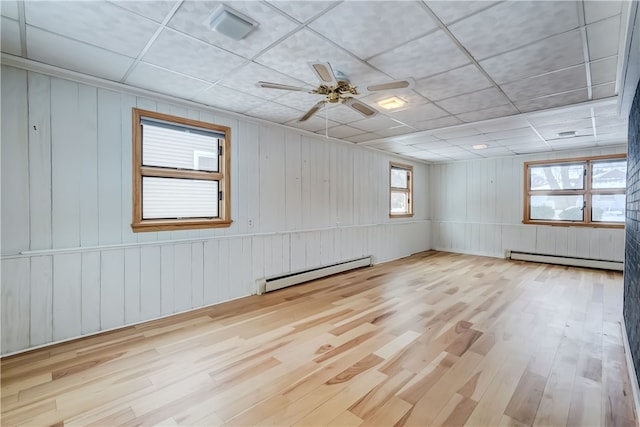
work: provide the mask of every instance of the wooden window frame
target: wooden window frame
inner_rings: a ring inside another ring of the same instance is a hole
[[[389,218],[405,218],[414,216],[413,204],[413,166],[391,161],[389,164]],[[391,212],[391,194],[394,192],[403,192],[407,194],[408,206],[409,212],[405,213],[395,214]],[[408,173],[408,188],[399,188],[391,186],[391,176],[393,168],[406,170]]]
[[[592,189],[592,163],[609,160],[619,160],[626,159],[626,154],[610,155],[596,156],[562,159],[533,161],[524,163],[524,199],[523,222],[525,224],[576,227],[609,228],[624,228],[624,223],[619,223],[596,221],[592,221],[592,196],[602,194],[626,194],[626,187],[621,189]],[[530,219],[530,198],[535,195],[583,195],[585,206],[583,209],[583,221],[536,220]],[[583,189],[555,190],[531,190],[531,181],[530,166],[549,165],[568,165],[571,164],[584,164],[585,170]]]
[[[133,232],[219,228],[228,227],[232,224],[230,206],[230,146],[231,132],[229,127],[174,116],[156,112],[133,108],[132,112],[133,150],[132,164],[133,174],[133,220],[131,225]],[[177,169],[142,165],[142,118],[148,118],[167,122],[173,124],[206,129],[223,134],[222,151],[219,155],[219,172]],[[161,219],[142,219],[142,176],[151,177],[180,178],[206,180],[214,180],[219,182],[219,190],[221,194],[219,201],[217,218]]]

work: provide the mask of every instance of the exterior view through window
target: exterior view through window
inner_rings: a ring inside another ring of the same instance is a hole
[[[615,155],[589,158],[581,158],[562,160],[529,162],[525,163],[525,186],[524,223],[534,223],[558,225],[581,225],[597,227],[624,227],[626,201],[625,197],[627,165],[625,155]]]
[[[408,217],[413,216],[412,178],[413,170],[413,166],[390,162],[390,217]]]
[[[229,197],[229,128],[208,123],[137,109],[133,109],[133,216],[132,227],[134,231],[148,231],[224,227],[230,226]]]

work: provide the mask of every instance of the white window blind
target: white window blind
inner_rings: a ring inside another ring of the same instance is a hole
[[[213,218],[218,217],[218,197],[219,185],[218,181],[197,180],[173,178],[142,177],[142,211],[143,219],[205,218]]]
[[[219,164],[218,155],[221,135],[215,132],[197,129],[186,126],[181,126],[150,120],[144,118],[141,122],[143,129],[142,164],[146,166],[152,166],[182,169],[201,170],[215,172],[219,172]]]

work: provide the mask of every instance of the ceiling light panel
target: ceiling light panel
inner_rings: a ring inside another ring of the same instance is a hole
[[[395,79],[399,79],[409,76],[419,79],[458,67],[470,63],[469,59],[447,35],[441,29],[377,56],[367,61]]]
[[[457,22],[449,27],[454,36],[463,44],[476,59],[481,60],[547,37],[579,27],[577,6],[574,2],[556,1],[545,2],[531,1],[518,1],[516,2],[504,2]],[[488,21],[496,25],[487,25]]]
[[[208,19],[220,3],[215,2],[193,1],[185,1],[180,7],[168,25],[173,28],[231,52],[246,58],[252,57],[294,29],[297,25],[294,21],[284,16],[265,3],[256,1],[236,1],[230,2],[234,9],[261,24],[246,37],[240,40],[235,40],[210,29]]]
[[[310,27],[331,40],[337,45],[343,47],[362,59],[366,59],[395,47],[437,28],[437,24],[417,2],[402,2],[374,1],[367,3],[365,8],[358,2],[344,2],[329,11],[311,23]],[[379,17],[385,17],[382,23]]]
[[[90,2],[76,1],[64,1],[38,2],[25,1],[24,5],[27,24],[55,33],[118,53],[135,58],[142,50],[158,28],[157,23],[121,8],[113,4],[101,1]],[[69,19],[70,16],[82,18]]]

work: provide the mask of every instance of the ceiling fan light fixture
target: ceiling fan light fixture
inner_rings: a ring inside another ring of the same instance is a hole
[[[486,149],[487,147],[487,145],[485,144],[477,144],[472,146],[473,149],[478,150]]]
[[[235,40],[240,40],[247,36],[252,30],[258,26],[258,22],[224,4],[221,4],[208,19],[208,25],[212,31],[215,31],[227,36]]]
[[[405,101],[400,98],[394,96],[380,101],[379,100],[378,105],[382,108],[389,110],[399,108],[406,104],[406,101]]]

